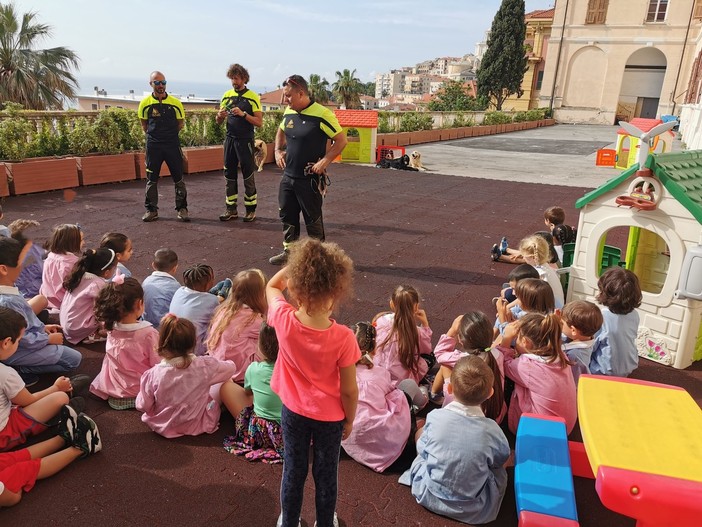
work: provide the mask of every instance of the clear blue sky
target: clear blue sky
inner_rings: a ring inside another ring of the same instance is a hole
[[[439,56],[458,56],[475,51],[475,45],[489,28],[501,0],[359,0],[344,2],[337,0],[250,0],[246,2],[205,0],[13,0],[18,12],[37,11],[40,21],[53,27],[53,37],[41,47],[66,46],[75,51],[81,59],[80,77],[146,78],[153,69],[160,69],[172,80],[228,84],[225,75],[229,63],[238,62],[248,68],[253,86],[275,87],[288,75],[317,73],[333,82],[335,70],[355,69],[361,81],[374,80],[376,74]],[[526,11],[553,7],[553,0],[526,0]],[[81,93],[91,89],[82,85]]]

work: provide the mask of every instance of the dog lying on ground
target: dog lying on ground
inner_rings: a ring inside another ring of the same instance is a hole
[[[376,165],[376,167],[381,168],[386,168],[400,170],[414,171],[418,171],[418,169],[410,166],[410,158],[408,155],[404,155],[396,159],[392,158],[381,159]]]
[[[420,171],[424,171],[428,170],[423,166],[421,159],[421,154],[415,150],[410,153],[409,159],[409,166],[416,169]]]
[[[266,143],[259,139],[256,139],[254,143],[254,162],[258,168],[258,172],[262,172],[267,155],[267,147]]]

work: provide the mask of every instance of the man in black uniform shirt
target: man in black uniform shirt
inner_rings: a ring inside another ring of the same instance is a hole
[[[150,77],[150,84],[154,91],[140,102],[138,113],[142,127],[146,135],[146,144],[145,155],[147,180],[145,202],[146,211],[142,218],[145,223],[158,220],[158,191],[157,186],[162,165],[165,160],[175,186],[175,208],[178,213],[178,219],[185,222],[190,221],[187,206],[187,192],[183,176],[183,162],[179,139],[179,133],[184,125],[185,112],[180,100],[166,93],[166,78],[160,71],[153,71]]]
[[[244,200],[246,213],[242,221],[249,222],[254,221],[257,202],[257,196],[255,183],[254,140],[254,126],[261,127],[263,119],[259,95],[245,87],[249,80],[248,70],[238,64],[231,64],[226,75],[231,81],[233,89],[226,91],[223,95],[216,120],[219,125],[227,118],[227,133],[224,145],[224,175],[226,182],[226,210],[218,217],[222,222],[238,218],[237,205],[238,197],[237,168],[240,164],[245,189]]]
[[[278,166],[284,170],[279,189],[279,206],[284,235],[283,252],[269,259],[270,264],[279,265],[286,263],[290,244],[300,237],[300,212],[303,215],[308,236],[324,241],[325,237],[322,214],[323,194],[326,181],[326,168],[343,150],[347,142],[346,135],[332,111],[324,106],[313,101],[310,97],[307,83],[304,78],[298,75],[292,75],[283,82],[283,95],[288,106],[285,111],[275,139],[275,159]],[[330,138],[334,142],[327,152],[327,143]]]

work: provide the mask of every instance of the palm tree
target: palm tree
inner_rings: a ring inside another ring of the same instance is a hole
[[[315,74],[311,74],[309,80],[308,86],[310,95],[316,102],[323,104],[327,103],[329,100],[329,92],[328,94],[329,82],[325,78],[321,78],[320,75]]]
[[[338,103],[342,101],[346,109],[361,108],[359,95],[363,92],[363,86],[360,80],[355,76],[356,70],[351,71],[348,69],[344,69],[343,72],[336,71],[337,81],[332,85],[332,90]]]
[[[70,71],[74,68],[78,68],[79,59],[73,51],[64,47],[58,47],[47,49],[36,49],[39,41],[51,35],[51,27],[34,21],[37,15],[34,11],[18,15],[13,4],[0,4],[0,100],[16,102],[28,109],[62,109],[65,100],[75,98],[78,85],[76,79]]]

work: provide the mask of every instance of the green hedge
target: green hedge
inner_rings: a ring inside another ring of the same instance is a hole
[[[111,154],[144,149],[145,137],[136,111],[111,107],[92,116],[72,116],[70,111],[60,116],[54,115],[36,118],[36,111],[30,114],[12,105],[0,113],[0,159],[19,160],[27,158],[95,153]],[[224,124],[216,124],[216,109],[187,111],[185,125],[180,134],[181,146],[202,146],[223,144],[226,129]],[[256,138],[268,143],[273,143],[277,128],[282,118],[283,111],[271,111],[264,114],[262,127],[256,128]]]

